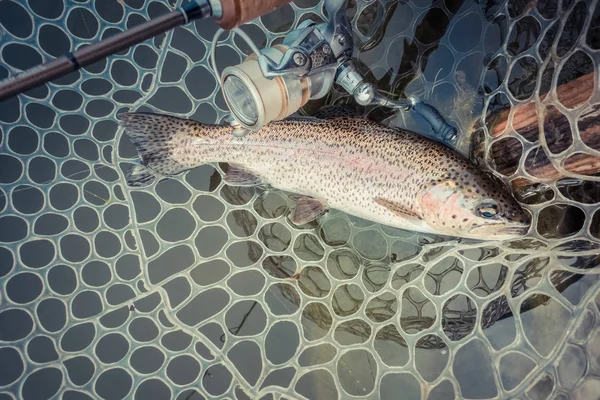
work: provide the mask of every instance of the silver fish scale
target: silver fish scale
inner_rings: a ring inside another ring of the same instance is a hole
[[[168,113],[210,123],[222,120],[227,111],[212,74],[208,71],[207,50],[216,25],[202,21],[166,34],[0,106],[0,397],[32,399],[54,398],[266,398],[558,398],[589,399],[600,394],[598,355],[600,340],[597,270],[598,244],[597,177],[570,175],[586,183],[567,192],[544,182],[551,196],[539,195],[528,201],[535,227],[526,240],[479,243],[391,229],[333,210],[316,224],[294,226],[287,215],[294,202],[280,191],[226,186],[221,165],[207,165],[141,190],[126,187],[124,171],[138,156],[116,125],[115,114],[133,109]],[[359,2],[350,4],[359,60],[371,68],[371,77],[384,90],[421,96],[464,130],[472,126],[488,160],[495,142],[512,138],[523,145],[518,168],[507,180],[523,177],[538,183],[527,171],[545,155],[560,172],[568,155],[583,151],[598,156],[580,137],[577,122],[599,99],[597,84],[585,105],[571,110],[560,104],[553,76],[590,65],[598,83],[598,44],[588,27],[598,25],[598,1],[526,4],[522,2]],[[173,8],[180,2],[125,1],[1,0],[0,5],[0,78],[135,24]],[[488,111],[503,105],[513,110],[530,103],[559,109],[572,128],[572,138],[563,152],[549,150],[543,125],[532,141],[510,128],[492,141],[485,119]],[[261,45],[276,43],[304,18],[323,18],[322,3],[300,0],[243,28]],[[238,63],[247,47],[231,36],[218,50],[219,67]],[[387,124],[430,134],[419,120],[400,115],[387,118]],[[349,103],[349,97],[334,91],[326,103]],[[380,110],[360,109],[380,121],[389,116]],[[472,138],[463,134],[458,147],[466,151]],[[542,100],[539,87],[550,87],[550,94]],[[309,113],[324,102],[307,105]]]

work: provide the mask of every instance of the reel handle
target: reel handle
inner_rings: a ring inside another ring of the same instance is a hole
[[[430,105],[419,100],[413,102],[412,110],[413,110],[430,124],[435,134],[446,142],[453,141],[457,136],[457,132],[456,128],[449,124],[439,112],[439,111]]]

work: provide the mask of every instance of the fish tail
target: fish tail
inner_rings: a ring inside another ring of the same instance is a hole
[[[127,185],[131,187],[142,187],[147,186],[151,184],[157,179],[157,175],[153,171],[146,167],[142,165],[138,164],[133,164],[129,169],[126,174]]]
[[[121,113],[117,117],[136,148],[141,159],[142,165],[138,164],[131,167],[126,175],[128,186],[147,186],[161,176],[172,176],[184,171],[193,167],[176,161],[173,156],[178,150],[190,143],[188,134],[197,122],[176,117],[150,113]]]

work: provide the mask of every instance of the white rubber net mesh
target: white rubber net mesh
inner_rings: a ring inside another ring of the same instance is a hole
[[[203,20],[180,28],[0,105],[0,399],[67,399],[336,398],[437,399],[468,398],[588,399],[600,397],[600,330],[597,273],[600,223],[598,177],[571,170],[570,156],[586,153],[593,164],[600,148],[579,132],[599,102],[598,77],[600,8],[597,1],[383,1],[349,3],[357,47],[355,54],[379,88],[395,94],[417,94],[463,130],[458,146],[487,162],[509,181],[527,179],[530,185],[518,195],[533,216],[534,228],[527,239],[507,243],[462,241],[383,227],[334,210],[317,223],[297,228],[287,218],[293,202],[278,190],[227,186],[218,165],[206,165],[138,191],[126,187],[123,173],[136,159],[136,151],[114,121],[116,113],[133,109],[168,113],[212,123],[226,116],[226,108],[207,60],[207,50],[217,25]],[[179,5],[180,1],[108,0],[0,0],[0,79],[164,13]],[[300,0],[243,27],[260,47],[277,43],[304,18],[323,19],[322,2]],[[537,110],[539,115],[552,108],[563,115],[572,135],[551,138],[556,132],[548,123],[523,133],[514,124],[521,110]],[[580,89],[583,102],[574,109],[561,104],[557,85],[590,73],[594,85]],[[216,53],[220,68],[238,63],[249,50],[241,40],[229,36]],[[423,121],[369,109],[363,111],[376,119],[429,134]],[[557,184],[531,174],[541,164],[570,176]],[[326,102],[351,102],[341,93],[333,92],[325,101],[309,104],[307,112]],[[507,126],[494,134],[491,119],[505,111]],[[494,145],[508,140],[515,152],[497,153]],[[512,171],[501,166],[508,158],[515,162]]]

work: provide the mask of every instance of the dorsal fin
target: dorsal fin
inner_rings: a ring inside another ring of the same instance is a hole
[[[330,119],[346,117],[353,118],[361,118],[358,112],[357,112],[348,106],[344,105],[328,105],[322,107],[315,113],[312,115],[316,118],[323,119]]]

